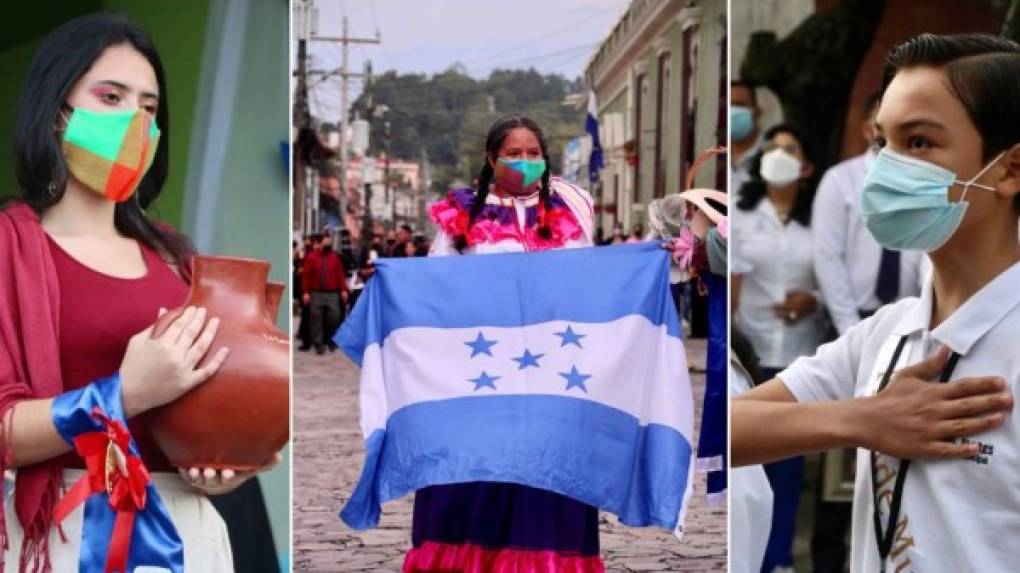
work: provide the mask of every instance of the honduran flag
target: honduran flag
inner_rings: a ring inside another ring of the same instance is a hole
[[[680,532],[691,487],[693,409],[692,394],[677,314],[670,294],[668,253],[654,242],[618,246],[526,253],[376,260],[376,271],[335,340],[360,368],[361,423],[366,442],[366,458],[360,481],[339,516],[356,530],[377,526],[382,504],[427,486],[477,481],[510,482],[556,492],[615,514],[627,526],[653,525]]]
[[[599,133],[598,111],[596,101],[596,95],[593,87],[589,93],[585,128],[591,138],[592,145],[589,160],[589,181],[593,184],[598,181],[598,173],[604,166],[602,150]]]

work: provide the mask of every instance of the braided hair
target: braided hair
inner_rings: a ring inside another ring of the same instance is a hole
[[[472,225],[484,207],[495,172],[489,159],[496,160],[506,138],[511,131],[518,128],[525,128],[532,132],[538,140],[542,156],[546,163],[546,168],[541,177],[539,200],[542,207],[541,212],[551,210],[550,161],[547,142],[539,125],[531,118],[522,114],[510,114],[497,119],[489,128],[485,145],[485,160],[478,176],[478,185],[471,203],[468,227]],[[541,216],[538,222],[537,234],[544,239],[551,238],[551,231]],[[467,240],[465,235],[454,236],[454,245],[460,252],[467,247]]]

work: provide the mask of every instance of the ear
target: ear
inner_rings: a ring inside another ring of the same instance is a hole
[[[497,162],[495,157],[491,154],[487,153],[486,155],[486,159],[491,169],[495,170],[496,164]]]
[[[865,140],[868,142],[869,146],[875,137],[875,129],[871,117],[866,117],[861,123],[861,133]]]
[[[58,112],[57,117],[55,121],[54,128],[54,133],[59,135],[63,133],[66,129],[69,122],[69,118],[62,108]]]
[[[1005,168],[1001,177],[995,186],[996,192],[999,195],[1007,198],[1016,196],[1020,191],[1020,142],[1007,150],[1000,161]]]

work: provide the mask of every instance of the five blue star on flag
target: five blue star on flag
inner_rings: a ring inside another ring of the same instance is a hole
[[[587,392],[585,385],[585,381],[592,377],[591,375],[582,374],[577,370],[576,366],[572,366],[570,373],[559,373],[559,375],[565,378],[567,385],[564,391],[568,391],[574,387],[580,388],[582,391]]]
[[[480,330],[475,340],[466,342],[464,344],[472,349],[471,358],[479,354],[486,354],[490,356],[493,356],[491,349],[492,346],[498,343],[496,340],[486,340]]]
[[[494,382],[500,378],[499,376],[490,376],[483,370],[480,376],[474,379],[469,379],[469,381],[475,384],[474,390],[477,391],[485,386],[495,390],[497,389]]]
[[[562,372],[558,373],[566,382],[565,392],[573,388],[578,388],[587,394],[586,382],[593,376],[589,374],[582,374],[574,364],[569,372]],[[471,349],[470,359],[480,354],[493,355],[491,348],[499,341],[486,339],[480,330],[475,339],[463,343]],[[587,336],[574,330],[571,325],[567,325],[566,329],[560,332],[555,332],[554,335],[561,338],[561,348],[571,344],[583,349],[581,340]],[[518,370],[523,370],[530,366],[541,368],[539,360],[544,357],[544,353],[534,354],[527,347],[520,357],[512,357],[512,360],[518,363]],[[496,390],[495,381],[501,378],[500,376],[492,376],[483,370],[477,378],[467,380],[475,385],[475,391],[485,388]]]
[[[573,331],[570,325],[568,325],[565,331],[553,333],[557,336],[560,336],[562,340],[561,343],[561,347],[565,346],[568,344],[574,344],[579,348],[583,348],[580,342],[582,338],[586,337],[587,335],[576,333],[578,332]]]
[[[533,355],[528,349],[525,349],[524,354],[520,357],[511,358],[515,361],[519,363],[519,370],[524,369],[529,366],[540,367],[538,360],[544,356],[544,354]]]

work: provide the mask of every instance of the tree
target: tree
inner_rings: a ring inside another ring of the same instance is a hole
[[[452,185],[469,185],[482,167],[484,144],[488,128],[495,119],[506,113],[523,113],[532,117],[542,126],[548,140],[552,170],[556,172],[560,163],[561,149],[568,139],[579,134],[583,126],[583,112],[562,104],[564,96],[581,88],[581,79],[570,80],[558,75],[543,75],[534,70],[494,70],[487,79],[477,80],[468,75],[462,66],[455,65],[431,77],[420,74],[400,74],[390,71],[374,79],[372,86],[374,105],[386,104],[388,113],[372,122],[369,154],[385,150],[384,123],[390,122],[390,154],[406,160],[420,157],[423,149],[433,164],[433,191],[443,193]],[[366,118],[367,94],[363,94],[353,103],[352,112]]]

